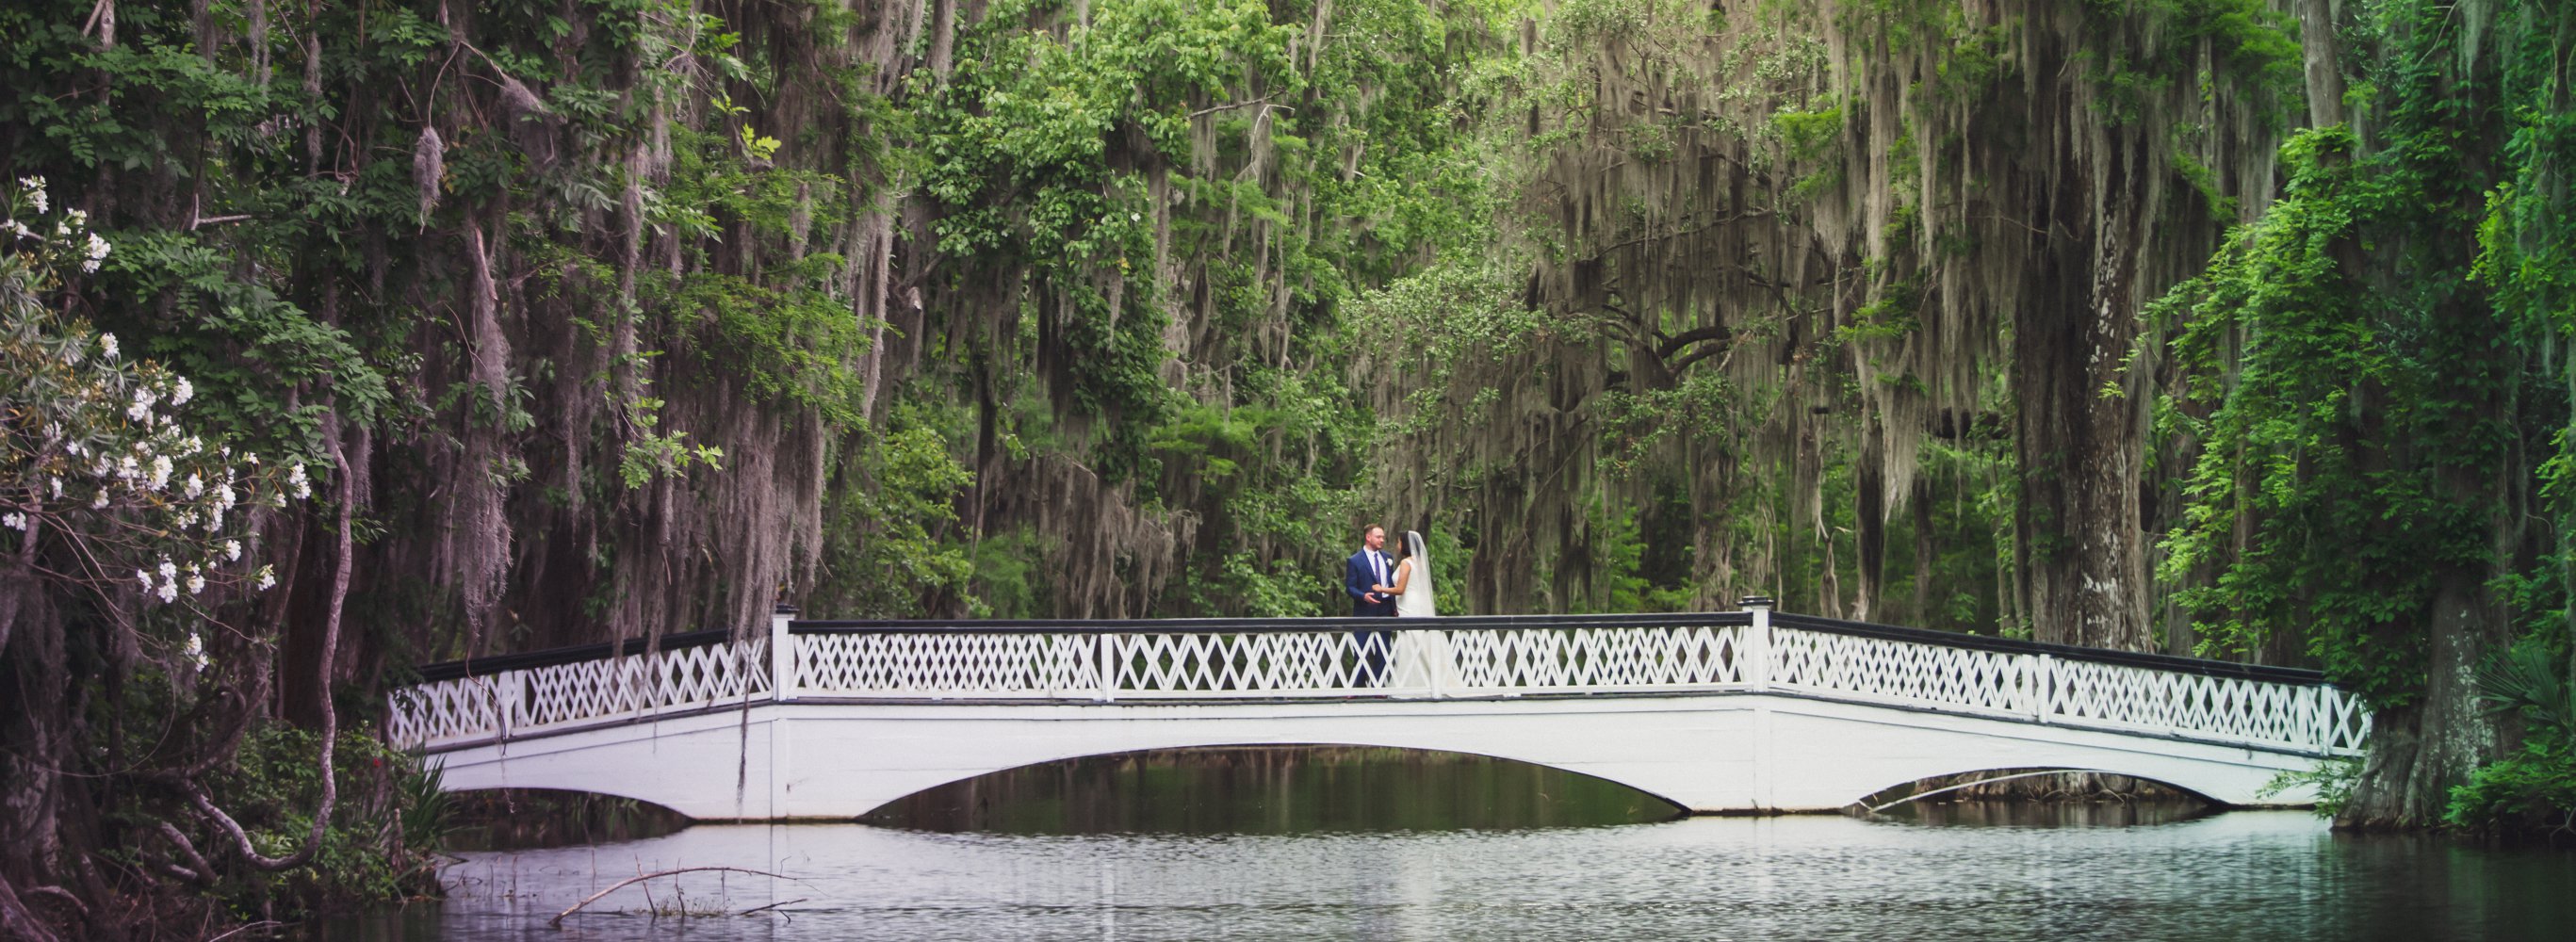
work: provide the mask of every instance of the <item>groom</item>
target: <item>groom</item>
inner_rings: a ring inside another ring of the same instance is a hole
[[[1353,598],[1353,617],[1391,617],[1397,614],[1392,596],[1383,590],[1392,577],[1392,564],[1383,552],[1385,530],[1371,523],[1363,528],[1363,548],[1348,558],[1346,565],[1345,590]],[[1361,663],[1357,686],[1372,687],[1382,684],[1393,631],[1383,628],[1354,629],[1353,636],[1360,650]]]

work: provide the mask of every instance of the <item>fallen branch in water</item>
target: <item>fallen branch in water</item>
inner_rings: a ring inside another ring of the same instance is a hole
[[[768,872],[728,866],[702,866],[681,868],[640,875],[626,879],[599,891],[559,913],[549,920],[549,928],[559,930],[564,919],[595,901],[625,886],[650,879],[692,872],[715,871],[728,871],[791,880],[795,878]]]
[[[782,901],[743,911],[740,915],[745,916],[770,910],[778,907],[807,901],[806,897],[792,900]]]

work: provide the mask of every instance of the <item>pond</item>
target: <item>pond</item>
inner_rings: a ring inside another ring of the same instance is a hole
[[[2505,939],[2557,937],[2576,922],[2576,854],[2479,848],[2439,838],[2338,835],[2305,811],[2206,811],[2177,803],[1925,803],[1882,817],[1673,818],[1669,805],[1578,776],[1470,757],[1348,749],[1115,757],[1048,766],[923,795],[872,817],[881,824],[696,825],[654,837],[565,847],[474,852],[446,871],[449,899],[322,926],[329,937],[387,940],[622,939],[1575,939],[1580,938]],[[627,876],[711,865],[777,874],[710,871],[656,879],[616,890],[549,930],[548,919]]]

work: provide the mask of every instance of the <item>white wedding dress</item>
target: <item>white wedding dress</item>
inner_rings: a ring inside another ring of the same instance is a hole
[[[1456,684],[1455,667],[1445,630],[1404,628],[1398,631],[1393,650],[1395,668],[1392,686],[1438,696]],[[1437,615],[1430,561],[1420,533],[1408,531],[1405,535],[1410,573],[1404,578],[1405,588],[1395,599],[1398,618],[1429,618]]]

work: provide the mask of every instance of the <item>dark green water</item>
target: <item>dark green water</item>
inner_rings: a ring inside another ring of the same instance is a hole
[[[449,900],[315,927],[321,938],[390,940],[891,939],[2135,939],[2354,940],[2557,939],[2576,937],[2576,854],[2479,848],[2436,838],[2337,835],[2304,811],[2209,813],[2170,803],[1908,805],[1900,817],[1668,818],[1661,801],[1594,791],[1580,777],[1481,760],[1348,749],[1233,753],[1218,759],[1152,754],[1070,763],[919,797],[883,817],[906,825],[701,825],[639,840],[470,854],[445,872]],[[627,876],[693,865],[740,867],[779,874],[697,873],[620,889],[550,931],[547,918]],[[1550,827],[1531,822],[1640,821]]]

